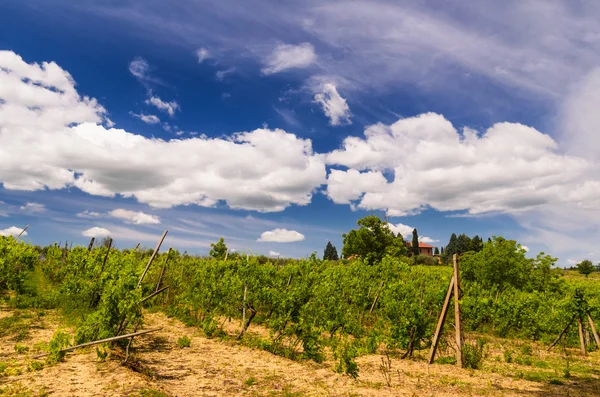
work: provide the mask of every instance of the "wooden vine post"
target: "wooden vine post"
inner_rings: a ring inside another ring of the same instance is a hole
[[[578,321],[578,327],[580,343],[580,350],[582,355],[587,355],[586,346],[584,333],[584,329],[582,320],[580,316],[579,315],[577,319]]]
[[[457,366],[463,368],[463,343],[464,339],[463,335],[461,314],[459,301],[460,299],[460,282],[458,262],[457,258],[457,254],[453,254],[454,276],[454,292],[455,314],[456,341],[457,347],[456,354]]]
[[[168,231],[166,229],[152,254],[138,282],[137,286],[138,288],[141,284],[153,261],[159,250],[166,236]]]
[[[29,227],[31,225],[27,224],[25,227],[25,229],[24,227],[16,238],[17,241],[25,232]]]
[[[433,363],[435,356],[440,337],[447,314],[451,298],[453,294],[454,281],[454,277],[452,277],[447,292],[442,310],[436,329],[433,339],[429,357],[428,361],[429,365]]]
[[[600,338],[598,334],[594,323],[589,313],[587,313],[587,316],[590,327],[591,328],[594,339],[597,346],[600,347]]]
[[[448,312],[452,296],[454,296],[455,315],[456,341],[457,346],[456,353],[456,365],[462,368],[464,366],[463,359],[463,345],[464,341],[460,305],[460,282],[458,262],[456,253],[453,256],[453,276],[449,285],[440,317],[434,335],[428,361],[429,365],[433,363],[445,320]]]

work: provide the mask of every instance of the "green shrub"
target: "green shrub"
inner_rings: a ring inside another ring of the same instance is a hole
[[[29,347],[21,345],[17,343],[16,345],[15,343],[14,349],[17,354],[23,354],[29,351]]]
[[[479,369],[483,361],[487,354],[485,347],[486,341],[482,339],[478,339],[476,344],[465,343],[463,347],[463,363],[465,368]]]
[[[252,377],[249,378],[244,381],[244,383],[245,385],[250,386],[254,385],[257,381],[256,378]]]
[[[440,357],[437,361],[437,363],[441,364],[445,364],[456,365],[456,357],[452,356],[446,356],[444,357]]]
[[[191,340],[186,336],[182,336],[184,337],[179,338],[177,342],[177,343],[180,348],[184,348],[192,346],[191,345]]]
[[[414,259],[415,264],[419,265],[432,266],[438,266],[440,265],[439,261],[435,258],[427,255],[424,255],[420,254],[422,255],[417,255]]]
[[[47,358],[47,363],[54,364],[60,361],[64,361],[65,352],[61,351],[63,348],[70,346],[71,342],[71,336],[68,334],[60,330],[57,330],[49,343],[49,349],[50,353]]]
[[[512,355],[512,351],[509,349],[505,349],[504,354],[503,352],[505,362],[510,363],[512,363],[513,360]]]

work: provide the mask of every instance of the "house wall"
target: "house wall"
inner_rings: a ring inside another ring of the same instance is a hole
[[[433,249],[431,248],[419,248],[419,253],[424,255],[433,256]]]

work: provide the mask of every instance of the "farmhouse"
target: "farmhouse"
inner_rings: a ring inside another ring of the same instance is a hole
[[[419,254],[424,255],[433,256],[433,249],[434,247],[428,244],[419,242]],[[409,247],[412,247],[412,242],[409,242]]]

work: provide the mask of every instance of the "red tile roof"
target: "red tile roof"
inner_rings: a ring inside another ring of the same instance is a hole
[[[419,248],[434,248],[433,246],[425,243],[419,242]],[[412,246],[412,242],[409,242],[409,245]]]

